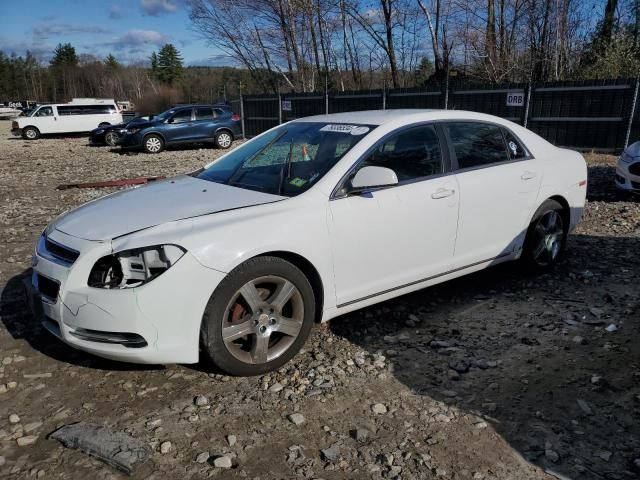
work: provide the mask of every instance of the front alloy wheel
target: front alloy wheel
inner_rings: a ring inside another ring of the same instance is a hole
[[[161,152],[164,148],[164,143],[161,137],[157,135],[148,135],[144,140],[144,148],[147,153],[151,153],[153,154]]]
[[[315,309],[313,290],[305,275],[294,265],[278,257],[258,257],[248,261],[230,273],[212,295],[204,315],[202,331],[203,346],[210,358],[219,368],[233,375],[256,375],[278,368],[295,355],[304,344],[314,320]]]
[[[106,145],[111,146],[116,146],[118,135],[114,132],[107,132],[105,135],[105,141]]]

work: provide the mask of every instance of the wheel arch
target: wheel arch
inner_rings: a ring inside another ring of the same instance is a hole
[[[214,135],[215,135],[223,131],[225,131],[231,135],[232,140],[235,140],[235,136],[233,132],[230,128],[225,126],[222,126],[215,129]]]
[[[289,262],[301,270],[310,282],[313,290],[316,302],[315,322],[320,323],[323,313],[324,300],[325,294],[322,279],[316,267],[306,258],[299,254],[287,251],[269,251],[250,258],[270,256],[280,258]]]
[[[23,133],[26,129],[31,128],[32,128],[40,132],[40,130],[37,126],[33,125],[30,124],[20,128],[20,129]]]
[[[549,200],[553,200],[559,203],[562,207],[561,215],[565,226],[565,230],[568,232],[571,220],[571,211],[570,206],[567,200],[563,196],[559,195],[553,195],[545,200],[545,201]],[[540,205],[542,205],[543,201]]]
[[[143,143],[149,135],[155,135],[159,136],[165,145],[167,144],[167,141],[165,137],[160,131],[154,130],[143,134]]]

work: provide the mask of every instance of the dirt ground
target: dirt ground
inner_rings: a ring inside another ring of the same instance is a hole
[[[220,153],[212,147],[170,150],[158,155],[128,154],[88,145],[86,138],[58,138],[27,142],[10,136],[8,122],[0,122],[0,478],[66,478],[115,479],[123,476],[109,466],[46,437],[59,426],[81,421],[103,424],[147,442],[155,453],[134,471],[134,478],[369,479],[618,479],[637,478],[640,466],[640,199],[618,193],[613,186],[614,156],[589,155],[589,195],[584,220],[570,240],[566,258],[551,272],[538,276],[525,275],[514,265],[501,266],[341,317],[315,329],[304,351],[278,372],[254,378],[232,378],[217,374],[207,365],[138,366],[105,361],[70,349],[43,330],[28,313],[19,283],[28,274],[34,242],[47,223],[64,210],[105,194],[108,190],[55,190],[62,183],[153,175],[168,175],[194,170]],[[288,416],[299,412],[305,421],[297,426]],[[231,468],[215,467],[219,464],[231,461]]]

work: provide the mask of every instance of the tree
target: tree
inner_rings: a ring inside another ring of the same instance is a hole
[[[54,67],[75,67],[78,63],[78,57],[76,53],[75,48],[69,43],[63,44],[59,43],[54,50],[54,55],[50,61],[50,65]]]
[[[109,54],[104,60],[104,65],[106,66],[109,71],[117,71],[121,66],[120,64],[115,57],[111,54]]]
[[[182,75],[183,65],[183,60],[179,52],[174,45],[168,43],[161,48],[157,54],[154,51],[151,56],[151,62],[152,72],[163,84],[172,85]]]

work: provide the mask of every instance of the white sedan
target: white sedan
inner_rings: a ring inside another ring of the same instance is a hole
[[[556,147],[525,128],[493,116],[463,111],[391,110],[334,114],[298,119],[269,130],[194,173],[109,195],[61,215],[46,228],[36,246],[29,292],[31,307],[49,331],[71,346],[107,358],[139,363],[196,363],[204,354],[230,375],[254,375],[277,368],[292,358],[304,343],[314,323],[503,262],[519,259],[526,266],[544,270],[559,260],[568,235],[580,220],[585,200],[587,169],[581,154]]]

